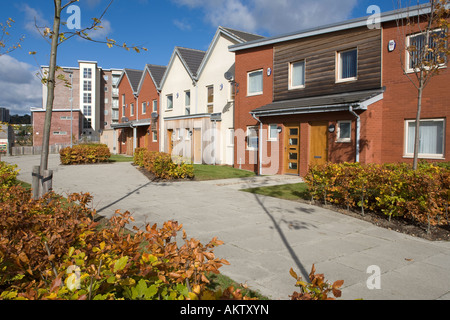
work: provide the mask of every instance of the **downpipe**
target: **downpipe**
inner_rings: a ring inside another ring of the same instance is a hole
[[[259,122],[260,126],[258,142],[259,160],[259,164],[258,175],[262,175],[262,138],[263,124],[261,120],[254,115],[256,114],[251,113],[251,115],[255,120]]]
[[[361,123],[361,119],[359,115],[355,112],[354,111],[352,106],[349,107],[349,112],[353,114],[356,118],[356,160],[355,160],[357,163],[360,162],[360,137],[361,133],[360,131]]]

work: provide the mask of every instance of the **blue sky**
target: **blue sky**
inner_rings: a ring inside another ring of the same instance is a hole
[[[372,5],[380,6],[382,12],[393,10],[398,0],[231,0],[115,0],[105,15],[102,29],[92,36],[96,39],[104,41],[107,36],[121,43],[126,42],[128,46],[135,45],[146,47],[149,51],[139,53],[129,52],[119,48],[109,48],[104,44],[99,44],[73,38],[59,47],[58,56],[58,66],[76,66],[78,60],[96,60],[102,68],[127,68],[142,69],[146,63],[162,65],[167,65],[175,46],[179,46],[203,50],[207,49],[219,25],[259,34],[265,36],[272,36],[368,15],[367,8]],[[41,92],[40,83],[33,74],[41,65],[48,65],[49,61],[50,45],[35,31],[35,22],[40,26],[52,26],[53,0],[16,0],[3,5],[0,14],[0,21],[4,22],[11,17],[16,21],[11,31],[10,42],[25,35],[22,48],[0,58],[0,106],[10,108],[12,114],[20,114],[29,113],[29,108],[41,105]],[[91,22],[91,18],[100,16],[111,0],[80,0],[78,4],[81,14],[81,28],[87,27]],[[65,12],[61,17],[66,22],[70,15]],[[36,56],[29,56],[29,51],[37,51]]]

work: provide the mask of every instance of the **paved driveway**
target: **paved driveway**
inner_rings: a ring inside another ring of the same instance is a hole
[[[307,278],[312,265],[330,281],[344,280],[342,299],[424,299],[450,299],[450,242],[431,242],[374,226],[369,223],[328,210],[295,202],[242,192],[238,189],[252,186],[288,183],[294,183],[300,181],[291,177],[263,177],[203,182],[151,182],[129,163],[119,163],[100,165],[60,166],[58,156],[51,155],[49,167],[54,170],[53,186],[57,193],[90,192],[94,197],[93,207],[102,215],[110,217],[116,209],[133,212],[136,226],[142,227],[147,223],[160,223],[174,219],[183,224],[188,236],[207,242],[215,236],[226,243],[215,250],[217,256],[228,260],[232,265],[221,268],[222,273],[241,283],[247,282],[250,287],[273,299],[288,299],[295,289],[295,281],[289,274],[290,267]],[[2,157],[8,162],[18,164],[21,170],[20,179],[31,182],[32,165],[39,165],[39,156],[23,156],[19,157]],[[381,275],[379,284],[374,280],[375,272],[367,273],[369,266],[375,266]],[[369,289],[368,283],[381,288]]]

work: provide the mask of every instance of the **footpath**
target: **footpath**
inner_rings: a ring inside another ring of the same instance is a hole
[[[231,265],[220,268],[221,272],[236,281],[247,285],[274,300],[286,300],[296,290],[295,281],[289,274],[290,267],[306,279],[314,263],[317,273],[323,273],[328,281],[344,280],[341,300],[361,299],[368,300],[432,300],[437,299],[450,300],[450,242],[433,242],[391,231],[333,211],[301,203],[243,192],[238,190],[251,187],[302,182],[299,177],[279,176],[197,182],[193,181],[171,182],[151,182],[129,163],[71,166],[61,166],[57,155],[50,155],[49,168],[54,171],[53,189],[58,193],[89,192],[94,198],[92,205],[100,215],[111,217],[117,209],[131,212],[136,220],[133,224],[143,228],[147,223],[160,225],[167,220],[175,220],[182,224],[188,236],[206,243],[216,236],[226,243],[215,249],[216,256],[228,260]],[[20,170],[19,179],[30,183],[32,167],[39,164],[39,156],[21,156],[17,157],[2,157],[2,161],[17,164]]]

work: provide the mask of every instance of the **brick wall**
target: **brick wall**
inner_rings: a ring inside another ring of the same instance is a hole
[[[381,161],[386,162],[412,162],[411,158],[404,158],[405,140],[405,120],[413,120],[416,118],[417,106],[417,91],[406,75],[404,75],[401,65],[401,59],[405,62],[404,37],[399,31],[395,22],[383,24],[383,85],[387,87],[384,96],[382,118],[382,152]],[[439,74],[433,78],[425,89],[423,97],[421,119],[427,119],[438,118],[446,120],[446,125],[445,132],[446,134],[444,151],[445,161],[450,161],[450,124],[448,120],[450,116],[450,92],[449,88],[450,80],[450,73],[448,68],[443,68]],[[395,51],[388,53],[388,41],[395,40],[397,44]],[[415,77],[411,72],[410,76]]]
[[[149,73],[146,70],[144,79],[139,96],[139,119],[151,119],[151,115],[153,111],[153,101],[157,99],[158,110],[158,114],[160,114],[159,109],[159,95],[155,85]],[[159,151],[159,126],[157,119],[157,125],[158,141],[153,143],[153,138],[150,125],[140,130],[139,137],[139,146],[148,148],[151,151]],[[147,109],[146,114],[142,114],[142,105],[143,101],[147,103]],[[144,138],[145,134],[148,137]]]
[[[245,150],[246,140],[245,138],[248,126],[258,126],[259,124],[250,114],[249,112],[261,106],[271,103],[273,100],[273,73],[267,77],[267,69],[270,68],[273,70],[273,48],[270,46],[265,47],[240,51],[236,52],[235,80],[238,85],[235,101],[235,150],[234,161],[236,169],[240,167],[245,170],[258,171],[258,166],[254,160],[258,152]],[[263,69],[263,94],[254,96],[247,96],[247,73],[253,70]]]
[[[53,111],[52,116],[52,121],[50,133],[50,145],[59,144],[70,144],[70,129],[71,123],[70,118],[70,111]],[[45,112],[33,112],[33,146],[42,146],[43,142],[43,135],[45,116]],[[79,111],[74,111],[73,114],[72,129],[74,137],[74,142],[78,140],[79,136],[81,121],[81,115]],[[67,132],[63,135],[55,135],[54,132]],[[60,118],[62,117],[66,117],[66,120]]]

